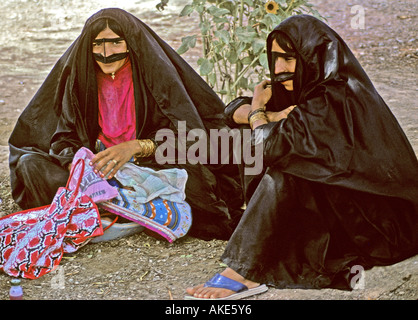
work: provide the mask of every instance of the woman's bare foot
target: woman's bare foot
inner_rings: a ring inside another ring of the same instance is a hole
[[[202,284],[197,286],[185,289],[188,294],[197,298],[203,298],[210,299],[223,298],[231,295],[235,293],[234,291],[226,289],[220,288],[210,287],[206,287]],[[221,275],[233,280],[237,281],[245,285],[250,289],[258,286],[261,284],[250,281],[246,279],[230,268],[226,268],[221,274]]]

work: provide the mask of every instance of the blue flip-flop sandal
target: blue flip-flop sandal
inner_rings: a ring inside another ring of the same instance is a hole
[[[267,291],[268,287],[264,284],[250,289],[243,284],[239,282],[226,277],[217,273],[214,277],[204,284],[204,287],[209,287],[229,289],[230,290],[236,292],[236,293],[226,297],[213,299],[200,298],[189,295],[185,296],[185,299],[192,300],[236,300],[263,293]]]

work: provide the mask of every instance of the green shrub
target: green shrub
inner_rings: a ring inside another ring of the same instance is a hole
[[[199,18],[200,35],[193,35],[182,38],[182,43],[176,52],[183,54],[196,45],[197,37],[201,37],[203,50],[202,56],[198,60],[199,72],[226,103],[248,90],[252,91],[255,85],[267,77],[268,65],[265,45],[268,34],[283,20],[291,15],[304,13],[311,14],[322,19],[321,15],[306,0],[277,0],[273,1],[249,0],[193,0],[181,10],[180,16],[189,16],[196,13]],[[161,11],[168,4],[169,0],[163,0],[156,6]]]

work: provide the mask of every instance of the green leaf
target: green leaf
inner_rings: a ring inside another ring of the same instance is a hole
[[[239,40],[246,43],[251,43],[253,40],[257,35],[257,34],[250,26],[249,30],[248,28],[238,27],[236,30],[236,34]]]
[[[238,56],[236,52],[233,48],[230,48],[230,50],[227,55],[227,59],[230,64],[235,64],[237,61],[238,60]]]
[[[219,30],[214,32],[214,35],[220,39],[226,44],[229,44],[230,40],[230,35],[228,31],[226,30]]]
[[[199,15],[202,15],[205,9],[205,6],[201,5],[196,5],[198,6],[194,6],[196,7],[194,8]]]
[[[266,53],[261,53],[259,57],[259,61],[261,65],[265,70],[269,70],[267,55]]]
[[[180,17],[186,16],[187,14],[187,16],[191,14],[193,12],[194,8],[192,5],[189,4],[184,7],[179,15],[180,15]]]
[[[202,59],[201,61],[200,70],[200,75],[203,76],[207,76],[213,69],[214,65],[210,60],[206,59]]]
[[[233,12],[235,8],[235,4],[234,1],[228,0],[230,1],[224,1],[219,4],[220,7],[229,10],[229,13],[232,13]]]
[[[281,18],[277,15],[272,14],[268,13],[270,14],[266,14],[260,22],[264,24],[270,29],[274,28],[276,26],[281,22]]]
[[[206,58],[201,57],[197,60],[197,64],[200,66],[203,62],[205,59]]]
[[[241,62],[245,65],[249,65],[252,61],[254,59],[249,56],[246,56],[248,57],[243,57],[245,58],[241,59]]]
[[[264,48],[266,44],[264,40],[260,38],[256,38],[252,43],[252,46],[254,54],[259,54]]]
[[[222,42],[217,41],[213,41],[212,44],[212,52],[218,56],[223,56],[223,48],[224,46]],[[220,58],[223,59],[223,57]],[[218,45],[215,45],[216,44]]]
[[[238,83],[237,87],[240,88],[244,89],[244,90],[248,88],[248,78],[244,76],[244,77],[241,78],[238,82]]]
[[[207,9],[210,14],[215,17],[221,17],[226,14],[228,14],[231,12],[227,9],[223,8],[219,8],[215,6],[212,6]]]
[[[199,25],[202,35],[205,35],[210,31],[211,25],[208,21],[204,21],[204,22],[199,23]]]
[[[186,44],[182,43],[178,49],[175,51],[180,55],[181,55],[188,51],[189,47]]]
[[[239,74],[240,71],[241,73],[241,71],[244,67],[242,61],[238,60],[236,64],[236,68]]]
[[[223,24],[224,24],[229,22],[227,18],[225,17],[213,17],[213,22],[217,24],[222,24],[222,26],[223,28]]]
[[[282,19],[280,16],[276,15],[271,15],[272,23],[273,21],[274,26],[276,26],[281,23]]]
[[[238,44],[237,53],[238,57],[245,49],[246,51],[247,45],[247,44],[243,42],[241,42]]]
[[[178,49],[177,48],[177,53],[181,55],[188,51],[189,48],[191,48],[195,47],[196,43],[196,35],[192,35],[194,36],[187,36],[182,38],[182,43]]]
[[[213,72],[208,75],[208,80],[211,87],[214,87],[216,84],[216,73]]]

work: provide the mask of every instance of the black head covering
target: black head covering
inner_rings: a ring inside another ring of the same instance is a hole
[[[283,33],[289,38],[297,56],[293,98],[298,107],[291,112],[286,120],[266,125],[264,131],[267,138],[265,145],[265,162],[278,164],[286,172],[309,180],[339,185],[358,190],[384,195],[389,195],[418,201],[418,162],[414,152],[399,124],[344,41],[327,25],[314,17],[306,15],[297,15],[287,19],[277,26],[267,39],[267,48],[270,67],[273,33]],[[273,96],[279,96],[278,90],[282,90],[280,83],[273,91]]]
[[[195,71],[165,42],[141,21],[131,14],[120,9],[112,8],[101,10],[88,19],[80,35],[59,60],[20,118],[10,140],[12,146],[34,146],[48,152],[50,145],[50,139],[55,132],[54,142],[59,141],[60,127],[56,130],[57,118],[64,112],[73,113],[66,115],[69,121],[73,118],[83,123],[74,123],[85,147],[93,147],[97,134],[97,116],[97,89],[95,73],[96,64],[92,54],[92,44],[91,25],[97,20],[103,18],[113,19],[121,25],[128,47],[134,73],[135,95],[138,119],[137,129],[138,137],[143,137],[146,132],[153,131],[153,128],[147,128],[146,120],[152,104],[156,104],[163,114],[176,126],[178,120],[186,121],[187,129],[196,128],[206,129],[224,127],[219,115],[223,112],[223,103],[219,98]],[[31,135],[29,141],[22,131],[30,128],[37,128]],[[56,154],[64,150],[57,145],[53,149]]]

